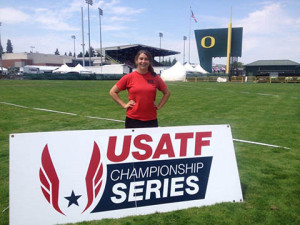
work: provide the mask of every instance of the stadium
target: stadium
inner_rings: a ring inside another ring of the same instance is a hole
[[[166,66],[161,63],[165,57],[176,55],[180,53],[175,51],[148,46],[140,44],[134,45],[127,45],[103,48],[102,57],[91,57],[91,62],[93,66],[84,66],[89,64],[89,58],[76,58],[68,56],[61,56],[38,53],[8,53],[3,55],[2,60],[2,71],[1,79],[62,79],[66,80],[71,79],[105,79],[109,80],[114,79],[118,79],[127,73],[135,69],[134,57],[137,52],[142,49],[148,50],[154,56],[154,64],[155,72],[160,75],[165,70],[169,80],[201,82],[217,82],[219,77],[226,81],[230,78],[232,82],[243,82],[248,81],[274,83],[290,82],[294,83],[300,82],[300,64],[290,60],[262,60],[247,64],[242,68],[238,68],[236,63],[232,63],[229,75],[225,73],[225,65],[212,66],[210,72],[203,69],[200,64],[190,65],[188,62],[184,64],[179,63],[175,68],[171,69],[171,66]],[[58,72],[60,67],[64,65],[68,65],[69,69]],[[75,68],[78,64],[85,68],[77,71],[69,68]],[[101,49],[94,49],[99,55]],[[96,74],[88,78],[87,74]],[[57,73],[65,75],[57,76]],[[80,74],[86,74],[81,77]]]

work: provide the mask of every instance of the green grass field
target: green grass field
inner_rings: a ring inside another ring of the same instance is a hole
[[[172,94],[170,100],[158,114],[159,126],[231,124],[233,138],[270,144],[289,148],[276,148],[265,146],[238,142],[234,142],[244,201],[243,203],[224,203],[206,207],[194,208],[173,212],[89,222],[80,224],[211,224],[300,224],[300,165],[299,161],[300,125],[300,84],[267,84],[245,83],[193,83],[171,82],[167,84]],[[12,81],[0,80],[0,208],[0,218],[1,224],[9,224],[9,133],[18,133],[70,130],[109,129],[124,128],[124,123],[105,120],[88,118],[87,116],[124,120],[126,112],[113,102],[108,93],[115,81]],[[77,114],[76,116],[36,110],[40,108]],[[122,97],[126,99],[126,93],[122,92]]]

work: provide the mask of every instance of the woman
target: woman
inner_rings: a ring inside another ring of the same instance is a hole
[[[157,116],[157,110],[161,109],[168,100],[170,93],[165,83],[159,76],[155,74],[152,64],[153,59],[151,55],[148,51],[144,50],[140,50],[135,57],[135,63],[137,67],[137,70],[122,77],[110,90],[110,94],[114,101],[122,107],[127,110],[125,124],[125,128],[158,127]],[[127,103],[123,102],[118,93],[126,89],[128,90],[128,97],[129,101]],[[156,88],[163,93],[163,95],[159,103],[157,106],[155,102],[156,98]]]

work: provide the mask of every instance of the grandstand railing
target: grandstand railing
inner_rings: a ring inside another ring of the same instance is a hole
[[[119,62],[107,54],[106,53],[105,57],[112,62],[116,64],[120,64],[120,62]]]
[[[233,82],[238,82],[242,83],[246,82],[265,83],[300,83],[300,76],[287,77],[281,76],[276,77],[264,76],[232,76],[230,81],[229,81],[229,77],[226,75],[211,74],[207,75],[197,76],[193,76],[191,75],[186,77],[186,81],[193,82],[217,82],[218,77],[225,78],[228,80],[226,81]]]
[[[281,76],[276,77],[264,76],[256,76],[254,82],[259,83],[300,83],[300,76],[287,77]]]

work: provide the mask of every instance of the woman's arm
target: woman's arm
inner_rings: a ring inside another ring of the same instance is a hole
[[[166,88],[162,91],[163,95],[163,96],[158,105],[156,106],[157,110],[161,109],[168,100],[171,94],[168,88]]]
[[[120,105],[122,108],[127,109],[127,108],[132,107],[135,105],[135,101],[131,100],[127,103],[127,104],[123,102],[119,95],[120,90],[121,91],[115,84],[111,89],[109,93],[110,95],[116,103]]]

